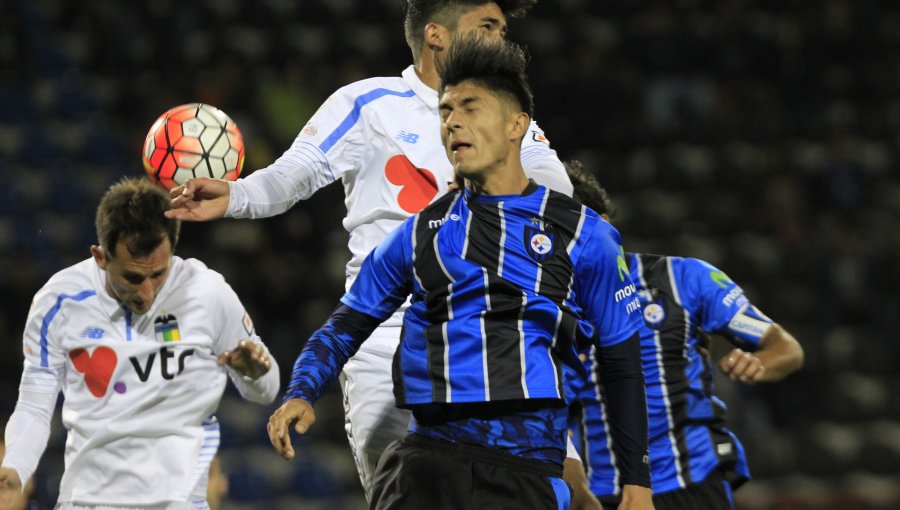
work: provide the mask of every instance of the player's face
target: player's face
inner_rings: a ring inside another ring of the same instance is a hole
[[[114,254],[111,258],[105,248],[91,247],[94,258],[107,275],[107,289],[110,295],[135,314],[143,314],[150,309],[167,277],[171,266],[172,248],[167,236],[150,255],[135,257],[126,249],[126,243],[120,241],[116,245]]]
[[[500,41],[506,37],[507,29],[507,23],[502,11],[496,3],[491,2],[475,7],[464,14],[457,20],[456,35],[468,34],[472,32],[476,32],[483,37],[496,41]]]
[[[449,159],[457,175],[467,178],[483,178],[491,169],[504,162],[509,158],[511,151],[519,149],[515,142],[519,141],[515,132],[515,116],[507,104],[489,90],[478,85],[471,81],[464,81],[457,85],[446,87],[440,100],[441,136]]]

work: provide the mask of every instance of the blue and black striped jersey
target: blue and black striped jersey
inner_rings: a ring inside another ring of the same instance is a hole
[[[772,322],[749,302],[741,288],[715,267],[697,259],[628,253],[630,269],[642,305],[644,323],[641,329],[641,347],[648,405],[651,475],[654,493],[670,492],[704,480],[715,467],[723,466],[735,487],[750,477],[741,443],[725,426],[725,404],[714,395],[713,367],[706,350],[704,332],[721,334],[740,347],[752,351],[758,347],[761,337]],[[577,375],[568,374],[570,389],[582,405],[581,423],[570,424],[582,436],[584,458],[592,491],[599,496],[619,495],[618,470],[610,445],[603,388],[596,384],[597,377],[589,357],[590,378],[586,381]]]
[[[532,183],[521,195],[490,196],[461,191],[444,196],[394,230],[364,261],[358,278],[342,299],[344,310],[367,316],[375,322],[385,319],[411,295],[411,304],[404,316],[401,343],[394,357],[394,389],[397,405],[412,409],[421,426],[416,431],[431,430],[440,416],[469,417],[459,409],[488,405],[516,418],[514,423],[498,422],[473,424],[471,438],[484,445],[525,445],[527,449],[565,449],[565,430],[554,427],[542,437],[483,437],[513,431],[547,429],[533,424],[555,422],[555,412],[548,415],[540,409],[558,409],[565,404],[563,365],[583,367],[575,355],[575,344],[592,340],[623,368],[618,380],[628,381],[628,388],[616,392],[629,399],[619,407],[627,422],[639,425],[622,442],[634,461],[635,480],[644,480],[641,457],[646,454],[645,411],[637,341],[641,313],[617,231],[595,213],[570,198]],[[314,402],[365,337],[342,326],[346,320],[333,320],[311,338],[297,362],[287,396]],[[634,346],[634,356],[619,357],[620,346]],[[457,438],[461,434],[448,428],[441,432]]]

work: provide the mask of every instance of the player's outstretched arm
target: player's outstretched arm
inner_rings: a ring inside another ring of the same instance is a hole
[[[749,384],[760,382],[771,382],[780,380],[802,367],[804,356],[803,350],[798,341],[787,331],[778,324],[771,324],[763,335],[760,341],[760,349],[753,353],[736,348],[720,359],[719,364],[721,371],[730,378]]]
[[[202,178],[189,179],[185,184],[172,188],[169,193],[172,198],[172,209],[165,213],[166,217],[173,218],[184,221],[210,221],[224,217],[228,207],[230,196],[230,188],[228,182],[220,179]]]
[[[289,430],[292,425],[298,434],[304,434],[315,422],[315,414],[311,404],[305,400],[295,398],[287,401],[272,414],[267,425],[267,431],[271,442],[277,453],[286,460],[293,460],[295,453],[290,438]]]

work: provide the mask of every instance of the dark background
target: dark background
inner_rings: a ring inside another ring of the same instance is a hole
[[[527,19],[512,22],[511,39],[529,45],[537,119],[563,159],[579,158],[599,176],[619,206],[617,224],[629,250],[701,257],[726,271],[763,311],[794,333],[806,350],[805,370],[776,385],[747,387],[720,381],[720,394],[730,407],[730,422],[747,448],[755,480],[737,493],[740,509],[895,508],[900,504],[900,222],[900,84],[900,4],[874,0],[610,0],[543,0]],[[147,129],[160,113],[178,104],[207,101],[230,114],[244,133],[248,156],[245,173],[267,165],[284,151],[319,104],[337,87],[370,76],[398,75],[412,60],[402,35],[401,3],[396,0],[231,0],[127,2],[106,1],[0,0],[0,374],[0,415],[12,412],[21,368],[21,334],[31,297],[52,273],[89,256],[95,206],[104,190],[123,175],[141,175],[140,150]],[[199,258],[225,275],[242,299],[287,376],[303,342],[330,312],[342,291],[347,235],[339,224],[345,211],[339,183],[274,219],[185,225],[178,253]],[[241,402],[229,392],[221,407],[223,464],[231,479],[231,508],[361,508],[361,495],[343,429],[337,388],[317,406],[319,421],[293,463],[285,463],[269,448],[263,427],[271,409]],[[61,469],[63,433],[55,431],[38,476],[38,498],[51,507]]]

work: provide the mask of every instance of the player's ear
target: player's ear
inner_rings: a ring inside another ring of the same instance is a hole
[[[518,112],[512,114],[510,125],[509,139],[518,141],[522,139],[527,132],[530,126],[531,120],[530,116],[524,112]]]
[[[446,48],[449,43],[450,32],[446,28],[439,24],[431,22],[424,27],[424,42],[426,46],[434,51],[440,51]]]
[[[107,258],[106,257],[105,250],[100,246],[92,245],[90,249],[92,256],[97,264],[102,270],[106,269]]]

